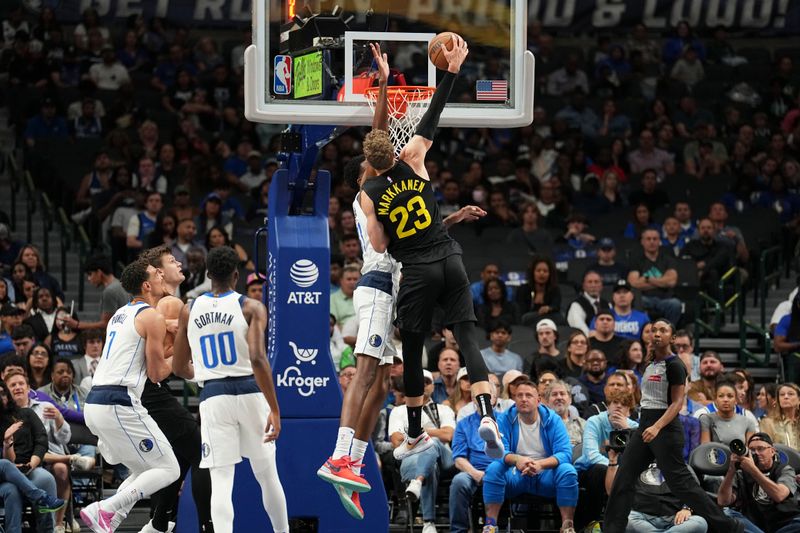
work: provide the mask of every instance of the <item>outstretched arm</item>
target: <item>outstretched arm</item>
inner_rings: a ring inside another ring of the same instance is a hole
[[[448,69],[438,86],[425,113],[421,119],[414,136],[401,152],[400,158],[412,167],[417,174],[424,178],[428,176],[424,169],[424,161],[425,155],[432,144],[432,140],[438,125],[440,116],[452,90],[456,76],[468,54],[468,47],[465,41],[459,36],[452,34],[453,47],[450,51],[444,46],[443,53],[448,61]]]
[[[372,124],[372,129],[388,131],[388,104],[387,89],[389,73],[390,73],[387,54],[381,52],[379,44],[373,43],[369,43],[373,56],[378,68],[379,84],[379,92]]]
[[[483,217],[488,213],[479,207],[471,205],[469,205],[462,208],[458,211],[450,215],[443,220],[443,224],[448,228],[455,224],[463,222],[471,222]]]

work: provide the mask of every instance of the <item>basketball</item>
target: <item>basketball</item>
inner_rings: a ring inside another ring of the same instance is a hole
[[[443,46],[449,51],[453,48],[453,32],[443,32],[438,34],[429,42],[428,51],[429,57],[432,63],[440,70],[447,70],[448,66],[448,62],[443,52]]]

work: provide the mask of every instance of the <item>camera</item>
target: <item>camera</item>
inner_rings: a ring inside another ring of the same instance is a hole
[[[607,446],[607,450],[613,450],[618,454],[623,452],[627,445],[630,439],[633,429],[623,429],[621,430],[612,430],[609,439],[609,443]]]
[[[733,439],[729,444],[729,448],[733,454],[744,457],[749,455],[749,451],[744,442],[740,439]]]

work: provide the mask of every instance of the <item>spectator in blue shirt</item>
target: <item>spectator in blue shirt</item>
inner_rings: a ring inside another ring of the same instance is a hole
[[[583,135],[592,139],[597,137],[602,124],[594,111],[586,105],[586,99],[585,95],[581,89],[576,89],[573,93],[570,103],[568,106],[558,111],[555,116],[555,120],[565,120],[570,129],[579,130]]]
[[[517,386],[515,397],[516,405],[498,417],[498,425],[503,438],[504,447],[507,452],[503,459],[492,462],[488,467],[483,479],[483,492],[486,514],[484,533],[498,533],[497,518],[503,501],[526,493],[551,498],[555,497],[562,518],[561,533],[575,533],[573,518],[578,499],[578,475],[572,464],[572,448],[567,431],[559,415],[540,403],[537,388],[532,382],[524,381]]]
[[[12,330],[22,324],[25,314],[24,310],[15,306],[10,303],[4,303],[0,309],[0,320],[2,323],[2,328],[0,328],[0,354],[16,351],[11,335]]]
[[[479,437],[478,430],[481,419],[479,413],[474,412],[457,423],[452,443],[452,449],[455,465],[459,472],[453,479],[450,488],[449,508],[450,512],[450,533],[467,533],[470,529],[470,503],[477,490],[481,486],[486,470],[493,460],[484,453],[484,441]],[[493,392],[491,397],[492,405],[496,405],[496,396]]]
[[[36,144],[37,140],[44,139],[66,139],[69,134],[69,130],[66,120],[62,117],[56,115],[56,103],[52,98],[48,97],[42,101],[40,114],[33,117],[27,123],[24,135],[27,146],[32,147]]]
[[[431,397],[434,402],[438,404],[443,403],[450,397],[457,387],[457,383],[462,374],[459,368],[459,355],[456,350],[449,348],[443,348],[439,354],[437,365],[439,376],[433,381],[434,389]],[[466,375],[466,369],[462,375]]]
[[[691,207],[687,201],[683,200],[675,201],[673,212],[673,215],[678,221],[681,227],[681,237],[690,240],[696,236],[697,228],[697,222],[692,215]]]
[[[606,398],[607,410],[591,417],[587,420],[584,430],[581,456],[575,461],[575,468],[578,473],[579,483],[586,488],[586,497],[580,500],[578,508],[578,526],[601,518],[603,503],[607,497],[605,486],[606,472],[610,464],[606,449],[612,431],[639,427],[637,423],[629,417],[634,405],[634,399],[632,394],[625,390],[611,390]]]
[[[500,267],[495,263],[488,263],[483,268],[480,274],[480,281],[473,282],[470,286],[474,305],[477,306],[484,303],[484,285],[488,280],[500,278]],[[507,286],[506,289],[507,301],[513,301],[513,296],[511,287]]]
[[[488,371],[496,375],[499,379],[509,370],[514,370],[523,371],[523,361],[520,355],[507,349],[507,347],[511,340],[512,329],[510,324],[502,320],[496,320],[487,329],[491,345],[485,349],[481,350],[481,354],[486,364]]]
[[[686,20],[681,20],[676,27],[676,34],[665,42],[662,52],[662,58],[669,67],[678,60],[681,56],[685,47],[689,46],[695,50],[699,59],[704,62],[706,58],[706,49],[702,41],[695,36],[691,27]]]
[[[623,278],[618,280],[613,290],[612,299],[612,312],[615,322],[615,334],[621,337],[633,340],[638,340],[641,336],[641,332],[644,327],[650,320],[648,315],[644,312],[633,309],[634,294],[627,280]]]
[[[184,60],[184,50],[179,44],[173,44],[169,49],[169,56],[163,61],[158,64],[155,69],[153,78],[151,80],[151,86],[160,92],[164,93],[175,85],[178,72],[182,70],[186,71],[194,78],[197,74],[197,70],[193,64]]]

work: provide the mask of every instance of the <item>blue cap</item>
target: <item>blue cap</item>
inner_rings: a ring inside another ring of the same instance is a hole
[[[615,248],[615,244],[613,240],[611,238],[605,237],[607,238],[602,238],[599,242],[599,248],[608,250],[613,249]]]

